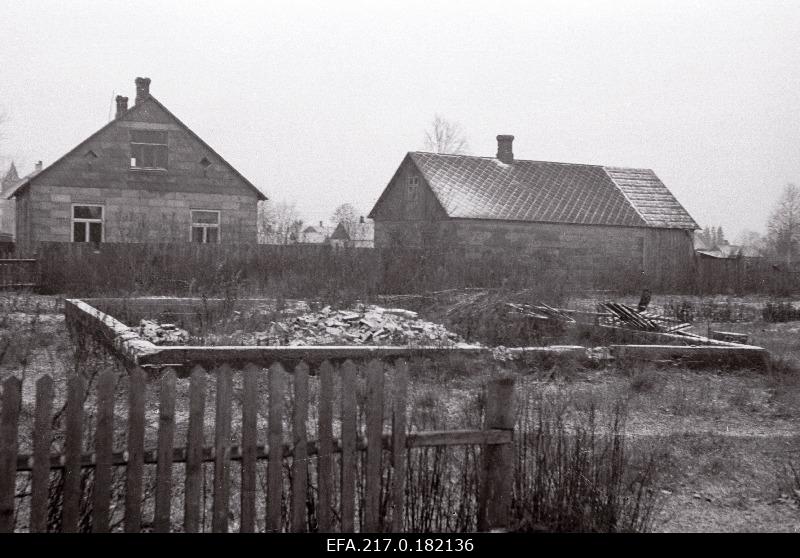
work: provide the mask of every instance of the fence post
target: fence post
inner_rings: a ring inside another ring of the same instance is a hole
[[[509,525],[509,515],[512,491],[514,459],[512,443],[492,445],[484,445],[482,449],[482,472],[480,486],[478,525],[479,531],[506,530]],[[496,429],[513,431],[515,419],[514,404],[514,379],[510,377],[502,377],[489,382],[486,387],[486,403],[484,423],[484,430]]]

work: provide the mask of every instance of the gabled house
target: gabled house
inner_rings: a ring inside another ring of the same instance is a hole
[[[559,266],[589,282],[593,280],[613,284],[618,277],[640,277],[647,286],[689,284],[694,263],[693,230],[700,228],[652,170],[514,159],[512,135],[499,135],[496,157],[488,157],[408,152],[368,216],[375,221],[375,246],[380,249],[394,245],[440,246],[443,251],[461,250],[466,257],[503,253],[515,258],[523,257],[546,266]]]
[[[129,109],[127,97],[117,96],[115,118],[52,164],[21,180],[4,192],[4,199],[16,199],[16,242],[22,252],[34,252],[39,242],[156,242],[255,243],[257,202],[267,197],[172,113],[150,93],[150,78],[136,78],[136,102]]]

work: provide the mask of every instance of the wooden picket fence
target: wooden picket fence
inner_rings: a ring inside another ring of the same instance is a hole
[[[47,531],[52,470],[63,469],[60,530],[73,533],[81,528],[81,509],[91,508],[91,531],[104,532],[111,530],[112,470],[125,467],[124,522],[125,532],[139,532],[143,526],[143,476],[145,464],[156,464],[152,530],[168,533],[173,525],[173,465],[185,463],[183,531],[200,531],[205,462],[213,462],[212,532],[228,532],[231,500],[231,462],[240,461],[240,532],[253,532],[257,527],[256,462],[267,459],[266,532],[282,531],[283,460],[291,458],[289,490],[283,497],[289,508],[290,531],[301,532],[309,529],[306,504],[309,488],[315,488],[317,499],[316,530],[355,532],[357,511],[363,513],[360,532],[403,531],[406,453],[410,448],[481,445],[477,526],[480,531],[507,528],[512,476],[513,380],[506,378],[487,383],[483,429],[472,430],[407,432],[408,364],[403,358],[392,363],[375,360],[363,364],[367,397],[357,404],[357,365],[349,359],[337,366],[326,360],[312,371],[304,361],[295,365],[290,375],[278,361],[266,369],[251,363],[236,371],[227,363],[207,371],[198,365],[188,373],[188,426],[185,446],[176,448],[176,381],[186,381],[171,368],[150,379],[159,390],[158,429],[155,450],[145,447],[147,373],[139,367],[127,371],[127,433],[124,452],[113,446],[117,373],[108,369],[91,381],[96,388],[93,449],[82,439],[88,426],[84,406],[88,382],[80,373],[69,379],[63,416],[62,452],[50,454],[54,438],[54,380],[46,375],[37,379],[29,455],[20,453],[20,410],[22,406],[22,380],[11,376],[2,383],[0,422],[0,533],[15,530],[15,505],[23,476],[30,475],[30,532]],[[214,379],[216,395],[213,446],[205,447],[205,403],[209,380]],[[388,451],[391,457],[390,518],[381,516],[382,457]],[[241,407],[240,440],[232,440],[232,399],[235,374],[241,374]],[[309,433],[309,375],[318,375],[317,430]],[[363,509],[356,510],[356,461],[360,451],[366,451]],[[269,403],[264,424],[259,428],[259,378],[267,373]],[[92,491],[82,488],[82,471],[94,468]],[[309,462],[316,456],[317,487],[309,487]],[[390,434],[384,433],[385,416],[391,416]],[[258,432],[266,430],[266,444],[258,444]],[[334,454],[339,453],[340,470],[334,471]],[[384,386],[388,370],[392,371],[391,386]],[[334,404],[338,397],[341,406],[336,421]],[[286,396],[291,394],[291,410],[286,403]],[[335,394],[337,376],[341,390]]]
[[[36,259],[0,259],[0,289],[5,288],[32,288],[37,286],[39,280],[38,263]]]

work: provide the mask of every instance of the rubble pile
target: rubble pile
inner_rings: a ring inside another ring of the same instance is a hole
[[[272,322],[268,330],[251,334],[242,334],[243,344],[296,346],[313,345],[425,345],[450,346],[467,345],[460,336],[447,330],[444,326],[419,319],[417,313],[409,310],[362,305],[351,311],[333,310],[328,306],[319,311],[301,315],[283,322]]]
[[[186,345],[190,337],[189,333],[185,330],[180,328],[174,324],[166,323],[160,324],[154,321],[142,319],[140,323],[138,333],[144,339],[156,345]]]

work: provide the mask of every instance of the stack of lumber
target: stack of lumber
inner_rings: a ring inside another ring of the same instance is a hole
[[[600,309],[608,312],[607,318],[605,318],[603,325],[608,325],[646,331],[666,333],[673,333],[684,334],[687,329],[691,327],[691,323],[685,323],[650,312],[645,311],[641,312],[629,306],[620,303],[610,302],[599,304]]]

